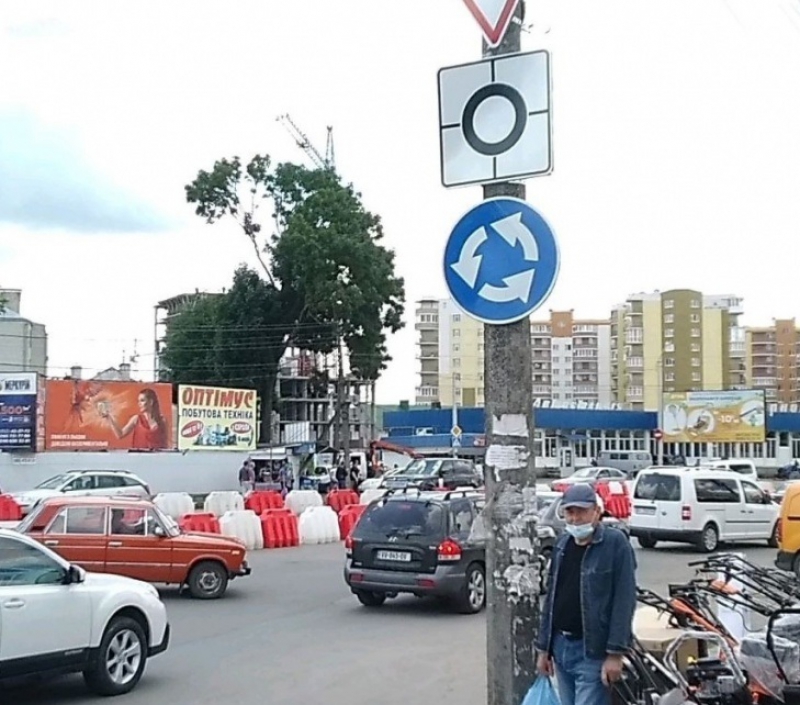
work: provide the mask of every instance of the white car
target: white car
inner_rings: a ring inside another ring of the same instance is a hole
[[[122,470],[71,470],[48,479],[31,490],[10,494],[21,508],[25,516],[38,501],[63,494],[82,496],[138,496],[150,499],[151,492],[147,483],[133,473]]]
[[[146,583],[114,575],[88,573],[35,541],[14,531],[0,529],[0,680],[41,674],[82,673],[88,688],[101,695],[119,695],[131,691],[142,677],[147,658],[164,652],[169,645],[170,630],[165,606],[154,587]]]

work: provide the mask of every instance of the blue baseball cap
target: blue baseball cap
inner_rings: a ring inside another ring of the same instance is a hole
[[[591,485],[583,483],[579,483],[570,485],[563,494],[561,505],[564,509],[572,507],[581,508],[589,508],[598,506],[598,497],[594,489]]]

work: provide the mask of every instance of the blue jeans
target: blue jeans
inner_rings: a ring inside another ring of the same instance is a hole
[[[552,652],[560,699],[560,705],[609,705],[610,701],[609,689],[602,682],[602,672],[603,660],[586,658],[584,639],[569,639],[562,634],[555,633]]]

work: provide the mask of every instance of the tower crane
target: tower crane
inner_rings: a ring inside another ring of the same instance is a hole
[[[327,126],[327,138],[325,156],[323,157],[306,135],[297,125],[287,112],[277,117],[277,121],[282,124],[295,141],[298,147],[302,149],[318,169],[329,169],[336,172],[335,157],[335,152],[332,126]]]

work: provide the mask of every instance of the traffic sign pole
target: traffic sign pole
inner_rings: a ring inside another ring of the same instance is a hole
[[[510,324],[485,326],[485,370],[486,459],[485,464],[488,536],[487,555],[487,671],[488,705],[520,705],[535,679],[536,654],[533,645],[538,625],[539,574],[536,535],[536,515],[531,333],[529,317]],[[524,3],[520,2],[503,39],[495,49],[484,42],[483,55],[488,57],[521,52],[521,24]],[[525,200],[526,190],[523,183],[501,182],[484,185],[483,190],[484,199],[507,197]]]

